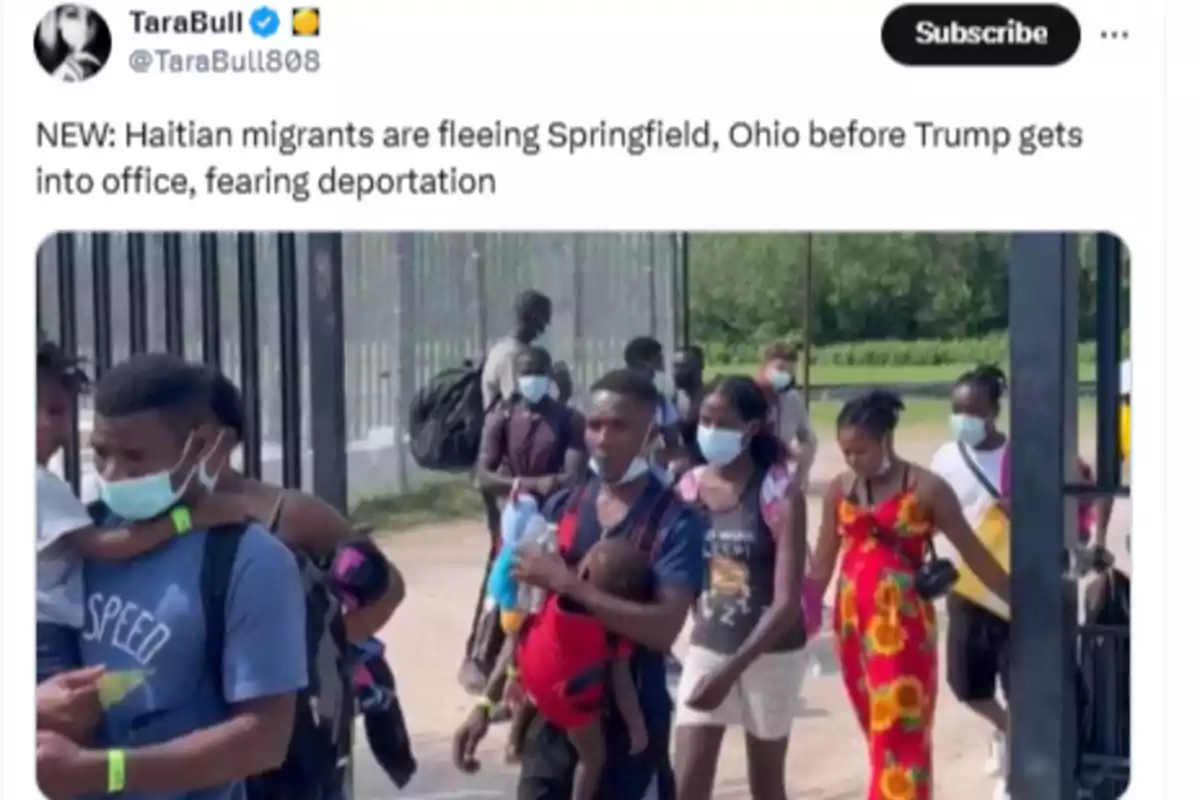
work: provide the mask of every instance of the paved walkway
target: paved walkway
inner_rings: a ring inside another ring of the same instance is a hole
[[[515,771],[501,764],[504,729],[495,729],[481,750],[482,772],[473,776],[460,775],[449,762],[450,735],[468,711],[469,700],[455,682],[470,608],[476,594],[486,538],[482,522],[466,521],[423,527],[380,541],[406,576],[410,598],[383,632],[419,760],[418,776],[401,795],[373,764],[365,748],[356,759],[356,800],[461,800],[514,797]],[[866,756],[863,740],[844,694],[827,637],[812,646],[821,675],[807,679],[803,692],[806,708],[794,723],[789,760],[789,793],[796,800],[860,800],[865,796]],[[988,727],[960,706],[943,686],[939,701],[935,734],[937,797],[953,800],[988,800],[992,785],[982,774]],[[718,774],[718,798],[748,798],[744,754],[736,737],[729,738],[723,751]],[[815,474],[830,475],[839,467],[837,454],[826,446]],[[928,443],[906,443],[905,454],[916,461],[927,460],[933,449]],[[1123,542],[1128,516],[1127,504],[1118,511],[1113,540]],[[815,532],[820,510],[817,500],[809,500],[810,528]]]

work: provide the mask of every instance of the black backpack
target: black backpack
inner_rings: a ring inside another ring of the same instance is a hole
[[[1092,792],[1088,796],[1098,800],[1109,800],[1122,796],[1129,786],[1129,762],[1131,750],[1131,659],[1129,629],[1131,617],[1131,589],[1129,577],[1117,569],[1108,569],[1100,579],[1088,587],[1085,597],[1085,623],[1081,644],[1077,689],[1081,783]]]
[[[442,370],[420,389],[410,404],[408,426],[411,453],[418,465],[428,470],[451,472],[465,472],[474,468],[480,447],[485,416],[488,410],[483,407],[482,368],[466,365]]]
[[[284,763],[277,770],[245,780],[247,800],[319,800],[342,796],[346,767],[352,755],[352,734],[354,722],[354,700],[341,605],[330,589],[326,571],[299,549],[290,547],[300,571],[305,594],[309,686],[297,693],[293,734]],[[206,619],[206,639],[211,670],[220,679],[223,674],[223,659],[226,603],[233,567],[245,528],[217,528],[207,536],[201,579]]]

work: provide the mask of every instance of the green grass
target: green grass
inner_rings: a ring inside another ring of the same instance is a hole
[[[479,493],[470,479],[462,476],[433,480],[409,492],[374,496],[359,500],[352,509],[351,517],[356,525],[368,525],[380,532],[398,531],[417,526],[446,520],[478,517],[483,514],[483,506]]]
[[[870,366],[850,366],[813,364],[811,374],[812,385],[860,384],[864,385],[915,382],[953,382],[959,375],[973,368],[971,364],[953,365],[893,366],[882,367]],[[706,377],[711,378],[718,375],[741,374],[752,375],[757,371],[759,364],[749,363],[711,366],[706,370]],[[1095,364],[1080,365],[1079,378],[1086,381],[1095,380]]]

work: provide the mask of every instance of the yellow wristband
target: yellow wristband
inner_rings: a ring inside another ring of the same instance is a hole
[[[126,754],[124,750],[112,749],[107,751],[108,781],[107,792],[111,794],[124,791],[126,783]]]
[[[496,707],[496,703],[485,696],[479,696],[476,700],[476,707],[480,708],[490,715],[492,714]]]
[[[169,516],[178,535],[184,534],[192,530],[192,518],[189,509],[183,506],[179,506],[172,509]]]

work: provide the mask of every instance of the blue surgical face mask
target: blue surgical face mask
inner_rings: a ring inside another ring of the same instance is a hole
[[[718,468],[726,466],[737,458],[744,451],[744,438],[742,432],[734,429],[719,428],[712,426],[702,425],[697,428],[697,444],[705,460],[711,465]]]
[[[177,491],[173,486],[171,478],[172,470],[165,470],[149,475],[116,481],[106,480],[102,477],[98,478],[100,500],[120,518],[134,522],[152,519],[166,512],[178,502],[185,492],[194,474],[187,476]]]
[[[950,418],[950,426],[956,440],[969,447],[977,447],[987,437],[987,422],[982,418],[965,414],[952,414]]]
[[[778,391],[783,391],[791,387],[794,382],[794,377],[792,373],[784,370],[776,369],[772,369],[768,371],[768,379],[773,388]]]
[[[521,375],[517,380],[519,393],[530,403],[534,404],[538,403],[549,393],[551,380],[548,376],[540,375]]]

